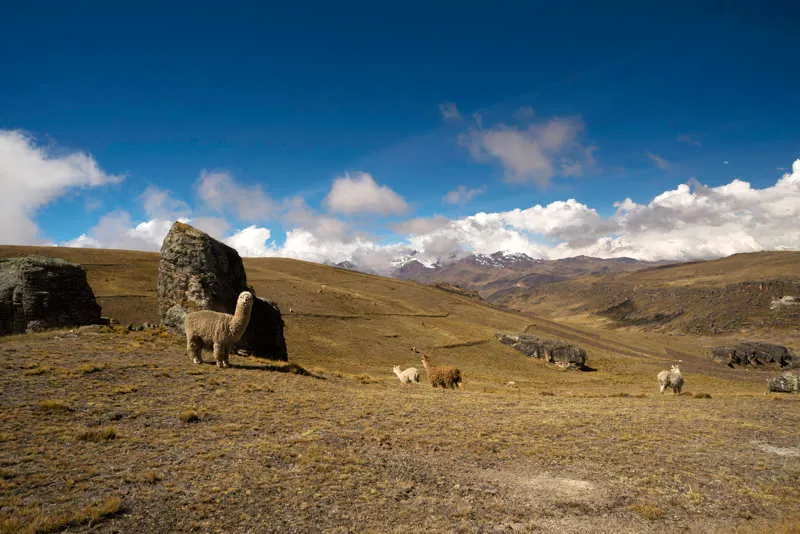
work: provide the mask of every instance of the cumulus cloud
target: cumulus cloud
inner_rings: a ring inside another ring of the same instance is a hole
[[[172,198],[171,193],[167,190],[151,185],[149,185],[139,198],[146,214],[152,218],[175,219],[186,216],[189,212],[189,207],[187,203],[181,200]]]
[[[245,185],[238,183],[228,171],[203,171],[196,184],[197,193],[199,197],[206,206],[217,212],[228,212],[233,214],[243,221],[256,222],[270,219],[275,216],[278,206],[276,202],[258,185]]]
[[[501,124],[486,129],[479,123],[459,137],[459,143],[467,148],[475,161],[491,163],[496,161],[501,164],[505,172],[505,180],[514,183],[532,182],[540,186],[547,186],[554,176],[579,176],[584,172],[584,163],[594,165],[592,154],[595,148],[589,150],[578,141],[579,136],[584,129],[584,122],[578,117],[553,118],[553,119],[520,127]]]
[[[450,102],[446,102],[439,105],[439,110],[442,117],[445,121],[457,121],[461,119],[461,115],[455,103]]]
[[[409,207],[403,198],[387,186],[378,185],[370,174],[362,172],[347,174],[334,180],[331,190],[324,200],[324,204],[332,211],[350,215],[360,213],[375,213],[385,215],[402,214],[408,211]]]
[[[237,232],[224,240],[225,243],[237,250],[242,257],[253,257],[274,256],[276,252],[274,243],[268,243],[271,236],[271,231],[266,228],[251,225]]]
[[[360,266],[382,273],[390,272],[393,258],[404,255],[429,264],[456,259],[470,253],[490,253],[500,250],[525,253],[533,257],[556,259],[584,254],[599,257],[633,257],[645,260],[684,260],[713,258],[746,251],[800,248],[800,230],[795,221],[800,219],[800,160],[796,160],[791,173],[786,173],[771,187],[756,190],[746,181],[735,179],[725,185],[710,187],[691,181],[657,195],[644,205],[627,198],[615,204],[616,210],[611,216],[602,216],[593,208],[575,199],[493,213],[482,212],[463,218],[451,220],[441,217],[429,219],[417,218],[395,225],[394,230],[406,236],[397,242],[382,245],[370,239],[355,239],[345,244],[339,241],[321,239],[308,230],[292,234],[278,253],[314,261],[367,261]]]
[[[747,181],[738,178],[720,186],[708,186],[694,179],[662,192],[644,203],[625,198],[613,204],[615,210],[609,215],[601,215],[597,209],[574,198],[499,212],[482,212],[456,219],[442,217],[412,218],[392,226],[397,236],[389,240],[359,231],[350,224],[325,214],[318,214],[299,197],[284,200],[280,207],[283,223],[290,227],[282,243],[275,240],[269,228],[252,225],[233,231],[225,218],[185,219],[236,248],[242,256],[280,256],[327,263],[350,260],[363,269],[385,274],[390,273],[398,258],[414,258],[427,264],[451,261],[471,253],[492,253],[499,250],[525,253],[533,257],[556,259],[584,254],[599,257],[627,256],[647,260],[684,260],[713,258],[740,252],[782,249],[800,249],[800,229],[795,222],[800,219],[800,162],[799,158],[772,186],[756,189]],[[157,251],[173,220],[155,218],[137,223],[125,212],[114,212],[103,217],[94,228],[67,244],[74,246],[96,246]],[[141,197],[142,202],[162,197],[152,194]],[[166,204],[153,201],[157,207]]]
[[[478,188],[468,188],[463,185],[459,185],[456,189],[445,194],[442,200],[447,204],[460,205],[464,205],[468,203],[476,196],[486,192],[486,188],[482,186]]]
[[[96,248],[125,249],[130,250],[153,251],[159,250],[164,239],[174,221],[161,219],[154,219],[134,224],[129,213],[125,211],[115,211],[101,217],[97,224],[86,233],[82,234],[77,238],[61,245],[69,247]],[[188,219],[180,219],[184,222],[188,222]]]
[[[669,161],[662,157],[656,154],[650,152],[646,152],[646,154],[653,164],[658,168],[662,170],[667,170],[671,165]]]
[[[0,197],[0,242],[10,244],[37,244],[43,241],[35,217],[38,210],[72,189],[97,187],[121,181],[122,176],[108,174],[99,168],[92,156],[79,152],[56,155],[45,147],[38,145],[35,139],[18,130],[0,130],[0,187],[4,193]]]

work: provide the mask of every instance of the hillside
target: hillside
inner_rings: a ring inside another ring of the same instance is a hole
[[[489,255],[471,255],[456,261],[428,267],[415,260],[408,261],[393,272],[392,277],[429,284],[445,283],[480,292],[482,298],[493,300],[496,295],[516,288],[522,290],[586,275],[625,272],[661,265],[666,262],[647,262],[626,258],[605,259],[583,256],[554,260],[533,259],[524,254],[512,254],[500,252]]]
[[[259,294],[277,301],[285,315],[289,364],[231,356],[232,369],[190,364],[183,339],[159,329],[131,332],[121,328],[0,337],[3,370],[0,376],[0,532],[116,531],[123,532],[352,532],[452,532],[525,531],[663,532],[670,529],[711,532],[792,532],[800,505],[797,429],[800,419],[797,396],[764,395],[764,379],[773,372],[735,370],[709,363],[706,353],[716,338],[597,328],[506,312],[450,291],[296,260],[262,258],[245,260],[248,278]],[[83,264],[105,313],[125,323],[156,320],[154,292],[158,254],[140,252],[3,246],[0,257],[38,253]],[[584,346],[594,372],[560,372],[494,341],[495,331],[527,332]],[[459,366],[464,376],[464,391],[436,391],[427,384],[400,386],[390,366],[419,365],[411,345],[428,352],[436,364]],[[688,380],[684,396],[658,395],[654,374],[677,357]]]
[[[562,282],[525,288],[513,288],[493,294],[491,301],[511,309],[542,314],[558,320],[571,320],[588,315],[609,320],[615,326],[634,326],[650,330],[673,331],[695,334],[720,334],[751,333],[762,336],[793,336],[800,321],[800,305],[777,301],[785,296],[800,296],[800,252],[787,251],[740,254],[717,260],[661,266],[629,272],[578,277]]]

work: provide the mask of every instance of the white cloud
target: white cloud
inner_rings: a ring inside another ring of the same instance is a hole
[[[545,187],[554,176],[577,176],[583,173],[583,162],[594,164],[592,153],[596,148],[587,149],[578,142],[579,135],[584,129],[583,121],[578,117],[554,118],[543,122],[531,124],[524,128],[500,124],[491,128],[483,128],[480,124],[460,136],[459,142],[467,147],[474,160],[481,162],[499,161],[504,168],[506,181],[517,183],[532,182]]]
[[[0,130],[0,189],[3,193],[0,197],[0,242],[8,244],[34,244],[42,242],[39,228],[35,221],[36,211],[74,188],[96,187],[121,181],[123,176],[110,175],[101,170],[90,155],[78,152],[58,156],[50,153],[45,147],[37,146],[35,139],[18,130]]]
[[[487,189],[483,186],[478,188],[468,188],[463,185],[459,185],[456,189],[445,194],[442,200],[447,204],[460,205],[464,205],[468,203],[476,196],[485,193]]]
[[[347,174],[334,180],[331,190],[324,200],[325,205],[332,211],[346,214],[367,213],[378,213],[383,215],[400,214],[407,212],[410,208],[403,198],[387,186],[379,186],[370,174],[362,172],[357,172],[352,175]]]
[[[669,161],[662,157],[656,154],[649,152],[645,153],[655,166],[662,170],[667,170],[671,165]]]
[[[413,218],[392,226],[399,235],[394,241],[386,242],[329,215],[319,215],[299,197],[285,200],[281,208],[284,223],[290,226],[283,244],[276,243],[270,229],[255,225],[248,226],[231,234],[228,222],[221,218],[185,219],[237,249],[242,256],[280,256],[327,263],[349,260],[366,269],[387,275],[398,257],[413,257],[427,264],[454,259],[473,252],[490,253],[500,250],[525,253],[531,256],[555,259],[583,254],[601,257],[628,256],[648,260],[664,259],[685,260],[719,257],[738,252],[800,248],[800,166],[800,159],[771,186],[759,189],[739,178],[714,188],[693,180],[656,195],[644,204],[627,198],[613,204],[617,211],[603,217],[596,209],[576,199],[559,200],[548,204],[497,212],[480,212],[457,220],[443,217]],[[150,250],[158,250],[173,220],[155,218],[135,224],[126,212],[114,212],[103,217],[95,227],[68,244],[74,246],[88,246]]]
[[[251,225],[237,232],[224,240],[226,244],[236,249],[239,254],[244,257],[257,257],[272,256],[276,255],[274,243],[268,243],[271,236],[271,231],[266,228]]]
[[[180,217],[184,217],[190,212],[189,207],[185,201],[172,198],[169,191],[150,184],[139,197],[145,212],[150,218],[175,219]]]
[[[160,250],[161,244],[175,220],[155,219],[133,224],[130,214],[124,211],[115,211],[101,217],[97,224],[86,233],[82,234],[77,238],[61,244],[68,247],[103,248],[150,251]],[[184,217],[183,222],[189,222]]]
[[[440,114],[445,121],[457,121],[461,119],[461,115],[455,103],[450,102],[446,102],[439,105]]]
[[[197,193],[206,206],[217,212],[231,212],[244,221],[255,222],[267,220],[274,217],[278,207],[275,201],[258,185],[249,186],[238,183],[228,171],[203,171],[196,184]]]

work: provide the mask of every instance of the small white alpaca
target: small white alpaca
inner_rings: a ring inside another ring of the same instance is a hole
[[[245,291],[239,294],[234,315],[208,310],[203,310],[190,313],[185,316],[184,326],[187,342],[187,352],[196,364],[202,363],[202,349],[211,347],[218,367],[224,368],[229,366],[228,358],[232,345],[241,339],[249,323],[253,302],[253,295],[249,292]]]
[[[679,394],[684,384],[684,379],[679,368],[680,360],[679,362],[674,363],[669,370],[663,370],[657,374],[657,379],[660,386],[660,393],[662,393],[668,388],[672,389],[673,394]]]
[[[401,383],[405,384],[414,382],[418,383],[420,380],[420,374],[417,368],[413,367],[410,367],[402,371],[399,365],[393,365],[393,372],[397,376]]]

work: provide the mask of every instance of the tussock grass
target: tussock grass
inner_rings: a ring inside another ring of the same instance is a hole
[[[90,374],[98,372],[103,370],[103,367],[92,363],[88,363],[80,366],[75,370],[76,373],[81,374]]]
[[[185,423],[195,423],[200,421],[201,419],[197,411],[191,409],[187,409],[182,411],[179,415],[179,420]]]
[[[78,441],[93,442],[102,442],[116,439],[117,435],[116,429],[112,427],[104,427],[100,428],[83,430],[77,434],[76,438]]]
[[[49,413],[58,414],[62,414],[71,412],[74,410],[65,401],[54,399],[47,399],[49,400],[44,400],[37,403],[38,408],[42,411]]]

